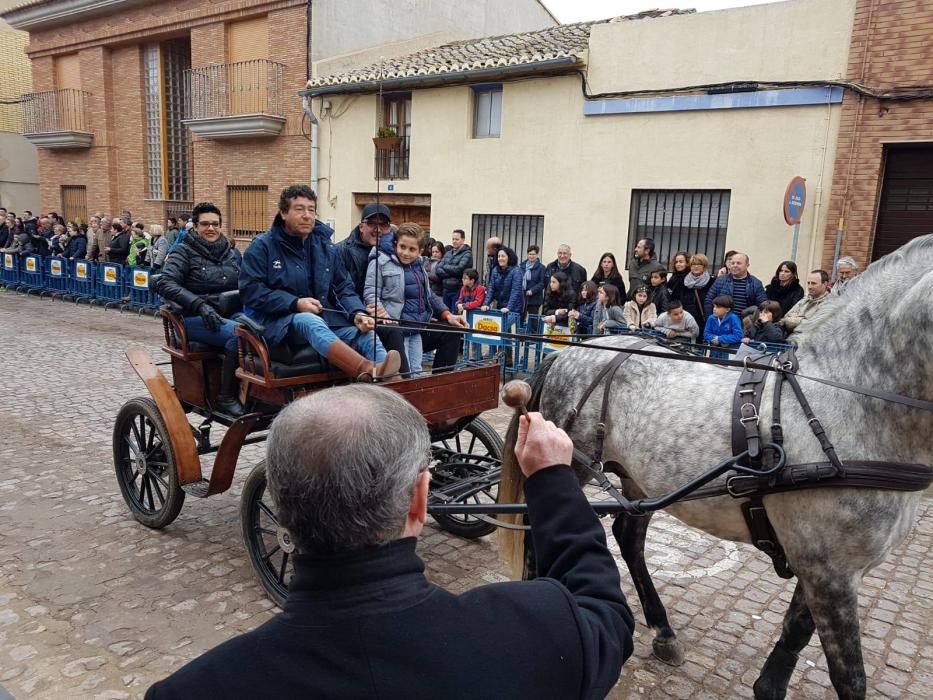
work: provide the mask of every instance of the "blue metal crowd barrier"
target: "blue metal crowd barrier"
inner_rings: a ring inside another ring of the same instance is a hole
[[[71,260],[67,284],[67,294],[78,304],[82,299],[91,302],[96,296],[96,266],[93,262],[85,260]]]
[[[516,339],[504,338],[486,333],[517,333],[520,315],[514,312],[503,313],[493,309],[486,311],[476,309],[467,311],[466,319],[471,331],[464,336],[464,361],[482,361],[484,353],[487,349],[493,352],[500,350],[499,355],[503,375],[508,376],[516,373],[520,355],[520,342]]]
[[[20,280],[21,261],[20,256],[14,253],[3,253],[0,262],[0,284],[6,288],[15,290],[19,286]]]
[[[95,284],[95,297],[91,303],[102,303],[106,308],[112,305],[119,306],[125,303],[124,299],[126,296],[125,287],[124,268],[119,263],[98,263]]]
[[[45,272],[45,285],[43,293],[49,293],[53,298],[59,297],[63,298],[68,292],[68,261],[62,257],[56,256],[44,258]]]
[[[139,311],[149,310],[153,311],[158,310],[162,303],[161,297],[151,289],[152,278],[156,275],[148,268],[135,266],[126,269],[126,287],[129,297],[129,303],[122,308],[132,307]]]
[[[40,293],[45,290],[45,265],[42,256],[35,254],[29,254],[22,257],[21,264],[20,282],[18,291],[28,294],[33,292]]]

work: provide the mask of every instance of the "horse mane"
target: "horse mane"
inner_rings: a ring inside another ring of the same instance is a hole
[[[848,284],[843,295],[833,295],[823,302],[821,313],[804,323],[799,331],[793,336],[801,347],[821,344],[826,336],[839,334],[849,343],[866,330],[864,321],[880,307],[892,308],[923,275],[933,268],[933,234],[916,237],[900,248],[872,263]]]

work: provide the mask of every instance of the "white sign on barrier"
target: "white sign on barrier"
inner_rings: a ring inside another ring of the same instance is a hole
[[[137,269],[133,271],[133,287],[139,289],[144,289],[148,290],[149,286],[149,273],[147,270]]]
[[[545,333],[549,341],[545,343],[545,347],[551,350],[561,350],[568,346],[560,343],[548,342],[552,340],[572,340],[572,336],[569,327],[547,325]]]
[[[77,262],[75,268],[75,277],[82,280],[87,279],[88,273],[87,267],[87,263],[81,262]]]
[[[503,316],[496,314],[490,314],[474,313],[471,318],[471,328],[479,333],[473,333],[471,338],[472,342],[493,341],[499,342],[499,337],[494,335],[487,335],[482,332],[502,333]]]
[[[10,270],[14,269],[14,259],[12,254],[4,254],[4,268]]]

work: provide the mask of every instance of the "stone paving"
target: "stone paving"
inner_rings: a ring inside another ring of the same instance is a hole
[[[0,356],[5,358],[0,386],[0,685],[18,699],[75,697],[107,699],[141,697],[148,685],[220,642],[266,621],[276,610],[254,578],[239,534],[238,497],[249,466],[262,458],[261,446],[245,448],[232,490],[207,501],[188,498],[179,518],[162,532],[145,529],[129,516],[113,475],[110,428],[123,401],[146,392],[122,355],[127,346],[138,342],[158,356],[162,324],[150,318],[0,292]],[[674,625],[686,647],[686,663],[678,668],[667,667],[650,656],[651,631],[639,623],[635,651],[611,697],[682,698],[751,697],[751,685],[778,632],[793,584],[776,579],[767,561],[750,547],[714,540],[661,514],[649,533],[649,564]],[[871,697],[933,698],[933,646],[928,635],[933,619],[933,504],[927,499],[911,537],[865,580],[860,593],[864,651]],[[505,577],[493,537],[466,542],[429,525],[419,546],[432,580],[456,592]],[[822,652],[815,641],[804,652],[791,683],[791,698],[833,698]],[[501,408],[485,416],[502,431],[509,414]],[[642,612],[624,571],[623,586],[638,619]]]

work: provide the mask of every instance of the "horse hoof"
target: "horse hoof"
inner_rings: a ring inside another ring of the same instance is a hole
[[[652,647],[654,656],[663,663],[673,666],[680,666],[684,664],[685,660],[685,653],[682,644],[675,638],[666,638],[668,639],[655,638],[652,642]]]

